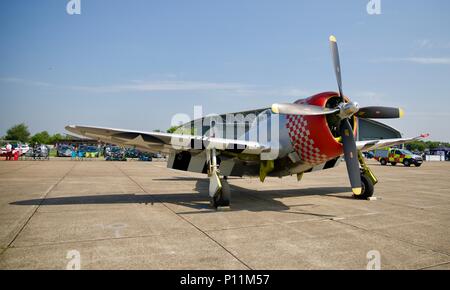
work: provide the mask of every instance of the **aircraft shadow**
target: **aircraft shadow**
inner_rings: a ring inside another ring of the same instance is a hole
[[[98,195],[76,196],[23,200],[10,203],[11,205],[30,206],[86,205],[119,204],[147,204],[168,203],[186,207],[193,210],[178,212],[178,214],[198,214],[214,211],[209,205],[209,195],[207,194],[209,185],[208,179],[203,178],[181,177],[174,178],[160,179],[157,180],[162,182],[184,181],[196,181],[194,192],[185,193],[139,194],[114,194]],[[288,197],[312,196],[314,195],[323,196],[340,193],[349,193],[349,187],[324,187],[274,190],[252,190],[242,187],[230,184],[232,195],[232,205],[229,211],[272,211],[330,218],[334,217],[333,215],[319,214],[312,212],[314,208],[315,204],[303,204],[287,205],[277,199]],[[301,207],[308,207],[308,210],[302,210]],[[345,198],[342,196],[337,196],[333,195],[333,197]]]

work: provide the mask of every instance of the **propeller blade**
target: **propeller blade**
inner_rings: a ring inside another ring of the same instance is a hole
[[[344,102],[344,96],[342,86],[341,68],[340,63],[339,52],[336,37],[332,34],[329,39],[330,41],[331,50],[333,61],[334,69],[336,77],[339,90],[339,93],[341,98],[341,102]]]
[[[353,131],[348,119],[342,119],[340,127],[340,132],[342,139],[345,159],[348,173],[352,190],[355,195],[360,195],[362,191],[362,187],[360,174],[360,170],[356,143],[354,138]]]
[[[273,113],[277,114],[294,115],[325,115],[334,113],[339,111],[339,109],[333,109],[325,108],[318,106],[302,104],[277,103],[272,105],[271,109]]]
[[[383,119],[385,119],[402,118],[404,114],[403,110],[400,108],[386,107],[375,106],[371,107],[366,107],[360,108],[359,112],[356,115],[357,117],[362,118]]]

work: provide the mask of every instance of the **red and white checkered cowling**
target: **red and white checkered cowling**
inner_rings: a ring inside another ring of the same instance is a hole
[[[335,139],[330,130],[327,123],[326,116],[314,116],[292,115],[288,115],[286,126],[294,149],[302,160],[307,163],[314,165],[321,164],[327,161],[335,158],[343,154],[342,144]],[[298,104],[309,104],[324,107],[330,98],[339,95],[334,92],[327,92],[312,96],[306,99],[299,100],[294,103]],[[356,125],[354,133],[356,135]]]

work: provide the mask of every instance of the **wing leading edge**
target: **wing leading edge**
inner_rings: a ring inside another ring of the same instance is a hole
[[[169,153],[173,151],[199,151],[208,148],[215,148],[219,150],[248,154],[260,154],[261,152],[269,150],[269,147],[253,141],[238,140],[181,134],[177,134],[157,132],[148,132],[99,127],[83,126],[71,125],[64,128],[72,133],[105,142],[125,146],[134,146],[141,150],[151,152],[160,152]]]
[[[430,134],[422,134],[422,135],[413,138],[409,138],[387,139],[374,140],[362,141],[358,141],[356,142],[357,148],[358,150],[365,151],[369,151],[380,148],[393,146],[402,144],[427,138]]]

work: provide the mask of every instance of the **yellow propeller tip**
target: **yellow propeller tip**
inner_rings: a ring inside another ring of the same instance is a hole
[[[277,104],[273,104],[271,108],[272,112],[276,114],[279,114],[279,108]]]
[[[331,42],[337,42],[336,37],[333,35],[331,35],[329,39]]]
[[[361,195],[362,191],[362,188],[352,188],[353,193],[356,195]]]
[[[400,108],[399,109],[399,118],[402,118],[404,115],[404,110]]]

